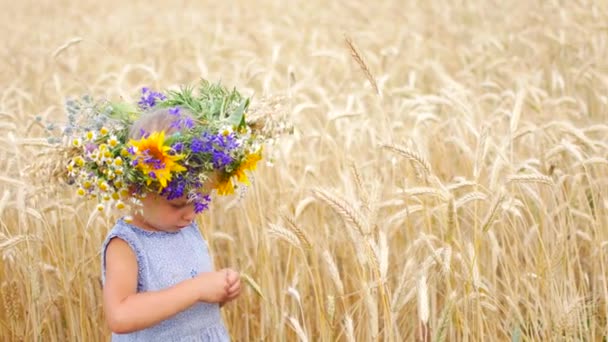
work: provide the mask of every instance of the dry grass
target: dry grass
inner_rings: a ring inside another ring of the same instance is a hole
[[[6,1],[0,16],[0,35],[3,39],[0,79],[0,341],[103,341],[108,337],[101,310],[99,246],[115,218],[96,215],[91,203],[80,203],[69,190],[46,188],[45,180],[54,170],[43,169],[46,122],[65,119],[63,100],[83,93],[128,98],[144,85],[160,88],[192,81],[199,76],[237,86],[256,97],[284,95],[294,132],[269,150],[274,163],[261,166],[246,198],[220,200],[199,220],[221,266],[237,267],[246,273],[247,289],[239,300],[224,309],[225,318],[235,341],[372,341],[603,340],[608,328],[608,125],[608,39],[606,2],[592,1],[327,2],[321,1],[190,2],[108,1]],[[33,180],[24,172],[34,162]]]

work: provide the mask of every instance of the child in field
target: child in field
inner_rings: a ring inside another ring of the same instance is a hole
[[[228,341],[229,336],[222,322],[219,305],[236,298],[240,292],[239,273],[229,269],[214,272],[207,245],[194,222],[196,205],[184,195],[172,199],[150,191],[141,200],[141,212],[134,213],[131,224],[120,219],[108,236],[102,248],[102,262],[104,274],[104,307],[109,327],[114,332],[113,341],[180,341],[186,339],[190,341]],[[141,132],[172,134],[176,121],[166,108],[154,113],[144,115],[135,125],[131,135],[131,139],[142,139]]]
[[[234,91],[229,93],[219,85],[211,85],[203,81],[196,97],[190,89],[162,94],[145,89],[137,109],[126,107],[122,104],[111,104],[103,109],[94,107],[95,120],[99,121],[99,114],[104,113],[100,129],[80,129],[81,135],[72,135],[72,151],[78,151],[67,166],[71,183],[77,186],[79,194],[100,199],[99,211],[111,206],[123,209],[131,199],[136,204],[132,209],[132,215],[119,219],[107,236],[101,250],[104,312],[112,333],[112,341],[230,341],[219,310],[222,305],[237,298],[242,290],[238,271],[227,268],[215,271],[208,247],[194,220],[196,215],[208,207],[212,189],[221,195],[233,193],[236,181],[248,184],[246,171],[253,169],[260,158],[263,139],[247,125],[244,114],[249,102]]]

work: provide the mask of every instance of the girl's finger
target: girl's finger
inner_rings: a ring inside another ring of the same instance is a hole
[[[240,294],[240,288],[239,290],[233,293],[232,293],[228,296],[228,300],[233,300],[237,298]]]
[[[241,290],[241,282],[239,281],[230,287],[230,289],[228,289],[228,293],[231,295],[236,292],[240,292]]]
[[[232,295],[233,293],[240,292],[240,286],[234,286],[229,289],[228,290],[228,295]]]
[[[230,275],[230,283],[233,283],[240,279],[240,277],[239,273],[233,270],[231,270]]]

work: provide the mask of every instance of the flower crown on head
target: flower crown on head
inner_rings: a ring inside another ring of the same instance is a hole
[[[232,194],[239,185],[250,185],[247,172],[255,169],[258,161],[262,159],[263,145],[270,136],[245,119],[250,101],[235,90],[229,91],[219,84],[212,84],[202,79],[196,90],[191,87],[182,88],[178,91],[157,92],[147,88],[142,89],[141,97],[136,105],[120,102],[94,102],[86,96],[81,101],[68,101],[68,126],[63,130],[67,144],[68,160],[65,175],[69,183],[76,187],[79,195],[99,200],[98,209],[103,210],[110,205],[118,209],[126,208],[127,199],[132,197],[139,198],[150,192],[159,194],[169,200],[186,196],[194,205],[197,213],[207,209],[210,201],[209,191],[214,188],[219,195]]]

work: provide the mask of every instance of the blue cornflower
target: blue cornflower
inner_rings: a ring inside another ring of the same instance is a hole
[[[209,195],[202,196],[198,195],[196,199],[194,199],[194,203],[195,213],[199,213],[207,209],[208,209],[211,198]]]
[[[145,131],[144,129],[140,129],[140,130],[139,134],[141,138],[148,138],[150,135],[150,133]]]
[[[169,114],[177,117],[177,120],[173,121],[170,126],[172,128],[179,130],[186,128],[190,129],[194,126],[194,122],[191,117],[184,115],[181,114],[180,109],[179,107],[173,107],[169,109]]]
[[[145,87],[143,88],[142,89],[142,95],[139,101],[138,102],[139,107],[143,110],[146,110],[151,108],[155,106],[157,102],[158,101],[162,101],[166,99],[166,96],[158,92],[153,91],[148,88],[149,87]]]
[[[206,148],[206,147],[203,140],[196,138],[194,138],[191,143],[191,151],[194,153],[199,153],[203,152]]]
[[[179,175],[169,182],[169,184],[162,190],[161,195],[165,196],[169,200],[182,197],[184,193],[184,190],[187,184],[187,180],[181,175]]]
[[[223,151],[215,150],[212,154],[212,160],[215,167],[218,168],[224,167],[232,162],[232,157],[228,154]]]
[[[236,149],[239,145],[234,133],[231,133],[227,135],[219,134],[216,137],[216,144],[223,150],[231,151],[232,150]]]
[[[184,146],[182,142],[176,142],[172,147],[174,151],[178,153],[183,151]]]

